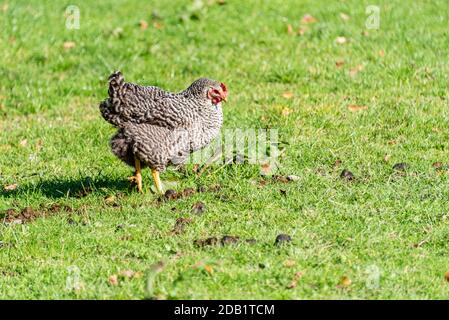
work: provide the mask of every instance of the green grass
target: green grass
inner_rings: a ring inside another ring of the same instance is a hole
[[[447,298],[449,287],[443,276],[449,268],[449,174],[432,166],[436,162],[448,163],[449,41],[447,1],[375,0],[380,9],[380,29],[365,30],[366,7],[374,1],[226,1],[225,6],[204,0],[205,6],[193,13],[190,1],[80,1],[80,30],[65,29],[64,10],[72,2],[48,1],[0,1],[0,211],[30,207],[42,213],[55,204],[70,206],[72,213],[62,210],[25,224],[0,224],[0,298],[78,298],[241,299],[263,298],[284,299],[335,298],[340,299]],[[129,189],[126,178],[132,171],[110,153],[107,141],[114,131],[99,115],[98,104],[107,94],[106,78],[115,69],[121,69],[129,81],[144,84],[155,84],[176,92],[203,75],[224,81],[230,89],[230,101],[225,107],[225,128],[277,128],[285,149],[278,174],[299,176],[301,180],[287,184],[273,181],[259,187],[259,167],[247,164],[213,168],[198,179],[190,170],[186,175],[170,169],[161,176],[164,181],[177,180],[179,189],[220,184],[220,191],[202,193],[175,201],[159,203],[149,189],[152,183],[149,172],[144,173],[145,196]],[[257,243],[198,248],[193,241],[225,234],[257,239]],[[303,16],[308,13],[319,19],[301,36],[287,34],[288,23],[296,31]],[[118,285],[110,285],[108,278],[124,269],[142,273],[141,277],[119,280]],[[189,217],[193,220],[178,236],[170,233],[178,217]],[[79,270],[80,290],[66,290],[67,279],[73,279],[73,268]],[[292,244],[280,247],[273,245],[276,235],[281,233],[292,235]],[[201,216],[191,214],[191,206],[203,200],[208,210]],[[355,174],[356,180],[348,183],[338,176],[344,167]],[[393,164],[406,161],[411,167],[403,174],[393,172]],[[294,288],[287,289],[297,271],[304,273]],[[153,27],[152,12],[158,12],[160,28]],[[353,282],[347,287],[338,286],[345,275]],[[84,187],[92,190],[86,197],[75,197]],[[350,111],[348,105],[367,106],[366,110]],[[104,200],[113,194],[117,197],[115,207]],[[76,46],[66,51],[62,45],[71,40]],[[146,20],[150,27],[141,31],[139,20]],[[2,187],[17,183],[17,190],[5,191]],[[348,40],[342,45],[334,40],[341,35]],[[154,271],[157,262],[164,262],[163,270]],[[288,116],[281,115],[284,108],[293,110]],[[284,92],[293,92],[293,99],[283,97]],[[340,12],[349,15],[349,20],[341,19]],[[338,158],[342,163],[338,168],[333,165]]]

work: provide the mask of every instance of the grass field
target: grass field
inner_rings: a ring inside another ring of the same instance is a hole
[[[449,267],[449,133],[448,128],[449,12],[446,0],[424,1],[401,0],[347,1],[207,1],[200,2],[123,0],[87,2],[0,0],[0,213],[4,221],[0,226],[0,298],[189,299],[258,299],[448,298],[449,286],[444,276]],[[107,96],[107,76],[119,68],[130,82],[160,86],[173,91],[182,90],[197,77],[208,76],[227,83],[230,91],[229,102],[224,106],[225,128],[277,128],[284,150],[277,175],[297,175],[300,180],[288,183],[260,176],[259,165],[215,166],[198,178],[188,166],[186,174],[170,169],[162,175],[163,181],[177,181],[177,190],[205,186],[209,191],[161,203],[151,191],[151,173],[144,172],[145,196],[129,188],[127,178],[133,171],[113,156],[107,142],[115,130],[101,118],[97,104]],[[228,235],[242,238],[238,244],[203,246],[194,245],[195,240]],[[80,7],[80,29],[66,29],[65,9],[70,3]],[[377,5],[381,12],[378,29],[367,29],[367,5]],[[277,234],[290,234],[292,242],[282,246],[273,245]],[[201,200],[207,209],[202,215],[192,213],[191,207]],[[344,168],[356,176],[352,181],[339,177]],[[178,218],[192,219],[183,227],[174,228]],[[405,170],[392,169],[396,163],[407,163]],[[256,243],[247,243],[243,239],[256,239]]]

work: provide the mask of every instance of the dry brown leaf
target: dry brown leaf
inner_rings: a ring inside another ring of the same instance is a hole
[[[365,30],[365,31],[362,32],[362,35],[366,37],[369,36],[369,32]]]
[[[293,98],[294,94],[291,92],[287,92],[289,91],[285,92],[281,95],[285,98],[288,99],[289,99]]]
[[[71,41],[66,41],[68,42],[64,42],[63,45],[64,50],[69,50],[73,48],[75,48],[76,45],[75,42]]]
[[[264,163],[266,164],[262,164],[260,168],[260,174],[263,175],[271,175],[272,171],[272,167],[270,163]]]
[[[302,17],[301,22],[303,24],[309,24],[314,23],[318,21],[316,18],[309,14],[306,14]]]
[[[340,280],[339,286],[342,287],[349,287],[352,283],[351,279],[349,277],[345,276],[343,276]]]
[[[337,60],[335,64],[337,68],[341,68],[343,66],[345,62],[342,60]]]
[[[156,22],[153,23],[153,27],[159,30],[163,28],[163,27],[162,23],[156,21]]]
[[[118,285],[118,276],[114,274],[114,275],[109,276],[108,280],[109,284],[114,286]]]
[[[446,272],[444,275],[445,280],[449,282],[449,270],[447,271]]]
[[[340,36],[336,38],[335,41],[338,44],[345,44],[347,42],[347,38],[342,36]]]
[[[304,274],[303,272],[299,271],[295,273],[294,278],[297,280],[301,278]]]
[[[387,154],[386,154],[383,159],[385,162],[389,162],[389,161],[391,157],[391,155]]]
[[[444,164],[441,162],[435,162],[431,165],[436,169],[440,169],[442,168]]]
[[[15,183],[13,184],[12,184],[4,186],[4,190],[7,191],[12,191],[16,189],[17,189],[18,185]]]
[[[107,204],[111,204],[115,202],[116,198],[114,195],[109,195],[111,196],[107,196],[105,199],[105,203]]]
[[[208,265],[205,265],[204,268],[207,273],[212,274],[213,274],[213,270],[212,266]]]
[[[297,263],[293,260],[289,260],[291,259],[284,261],[284,266],[287,267],[292,267]]]
[[[340,18],[345,21],[349,20],[350,19],[349,15],[348,15],[344,13],[340,13]]]
[[[297,285],[297,281],[294,280],[292,281],[287,285],[287,289],[292,289],[296,287]]]
[[[123,270],[119,272],[119,276],[124,277],[122,278],[127,278],[129,279],[134,277],[135,276],[135,272],[131,270]]]
[[[301,36],[304,35],[307,29],[303,27],[299,27],[297,31],[297,35]]]
[[[144,21],[146,20],[141,20],[139,23],[140,29],[142,30],[146,30],[148,27],[148,22]]]
[[[291,35],[292,33],[293,35],[293,28],[291,24],[288,24],[287,27],[287,33]]]
[[[360,111],[368,109],[368,107],[363,105],[348,105],[348,107],[347,107],[349,111],[354,112]]]
[[[391,140],[387,142],[389,145],[396,145],[397,143],[398,142],[394,139]]]
[[[21,140],[19,144],[21,145],[19,146],[25,147],[27,144],[28,143],[27,139],[22,139],[24,140]]]
[[[384,57],[385,55],[385,54],[384,50],[380,50],[378,53],[380,57]]]
[[[293,111],[293,110],[287,107],[283,108],[281,113],[282,115],[282,116],[286,117],[290,115]]]
[[[349,71],[349,75],[352,77],[355,77],[359,72],[363,70],[363,65],[357,65],[357,66],[353,68]]]

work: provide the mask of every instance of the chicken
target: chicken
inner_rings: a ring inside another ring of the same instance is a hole
[[[135,168],[135,175],[129,179],[137,185],[138,190],[142,193],[142,181],[141,170],[148,166],[151,170],[157,191],[162,193],[163,189],[159,174],[169,165],[181,165],[185,163],[191,153],[207,146],[219,133],[223,120],[221,102],[226,101],[228,94],[227,87],[222,83],[211,79],[201,78],[195,81],[186,89],[178,93],[171,93],[155,86],[142,86],[125,82],[121,72],[115,72],[109,78],[109,98],[103,101],[99,106],[102,117],[108,122],[118,128],[117,132],[111,139],[110,144],[112,151],[116,156],[127,164]]]

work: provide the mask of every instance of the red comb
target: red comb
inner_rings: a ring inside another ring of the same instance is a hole
[[[221,83],[220,86],[224,92],[227,92],[227,88],[225,84],[223,83]]]

